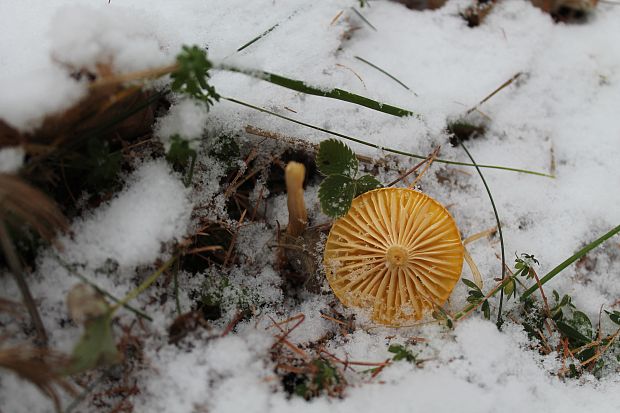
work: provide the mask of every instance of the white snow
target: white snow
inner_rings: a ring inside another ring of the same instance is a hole
[[[179,179],[171,175],[169,168],[162,160],[141,165],[129,178],[127,188],[108,204],[99,208],[93,215],[73,224],[73,232],[77,235],[72,239],[60,239],[67,250],[67,258],[72,262],[81,262],[85,259],[92,268],[101,267],[109,258],[115,261],[122,267],[130,268],[151,263],[159,256],[161,244],[175,239],[180,240],[188,228],[191,205],[188,199],[188,192]]]
[[[173,2],[152,0],[47,2],[6,0],[0,4],[0,82],[0,119],[23,132],[38,127],[45,116],[67,109],[83,96],[86,85],[71,78],[66,66],[96,70],[96,64],[110,64],[117,73],[169,65],[181,44],[206,46],[213,61],[274,72],[324,87],[338,87],[420,113],[421,118],[397,118],[344,102],[300,94],[238,73],[212,71],[212,83],[221,95],[240,99],[283,115],[387,147],[425,155],[441,144],[441,158],[469,162],[461,148],[449,146],[444,130],[448,119],[456,119],[519,71],[521,77],[480,107],[489,129],[484,137],[465,142],[477,162],[555,173],[555,179],[483,168],[501,217],[509,266],[515,253],[530,252],[542,263],[537,273],[544,274],[584,245],[620,223],[620,166],[620,125],[616,119],[620,88],[619,8],[600,2],[594,15],[581,25],[555,24],[550,17],[523,0],[503,0],[479,28],[468,28],[459,14],[470,2],[453,0],[437,11],[413,12],[394,2],[376,1],[361,11],[378,30],[374,32],[349,9],[359,1],[187,0]],[[179,275],[184,310],[190,309],[189,291],[224,274],[230,281],[224,317],[175,345],[168,344],[166,329],[177,316],[170,299],[162,306],[144,296],[136,304],[155,316],[144,344],[146,363],[136,375],[141,393],[130,398],[136,412],[289,412],[348,412],[369,410],[453,412],[538,411],[552,412],[615,411],[620,408],[620,382],[614,370],[599,380],[586,373],[579,379],[560,379],[556,373],[563,367],[556,353],[542,356],[519,325],[507,321],[502,332],[476,314],[458,324],[453,331],[434,325],[402,329],[376,327],[356,310],[340,308],[331,294],[304,294],[296,300],[287,297],[275,264],[275,222],[287,223],[286,198],[279,195],[268,198],[266,220],[241,226],[237,235],[238,263],[226,269]],[[166,145],[175,133],[190,141],[199,154],[193,188],[187,190],[163,160],[145,162],[126,178],[125,188],[107,203],[72,223],[73,236],[62,237],[62,257],[119,297],[135,287],[156,260],[167,257],[166,245],[181,239],[198,219],[222,220],[234,228],[237,223],[226,219],[220,182],[226,167],[205,154],[200,138],[228,134],[254,146],[262,142],[242,131],[249,125],[316,143],[331,136],[228,102],[219,102],[207,113],[204,106],[174,97],[169,111],[158,118],[155,135]],[[348,360],[381,362],[391,357],[387,345],[422,336],[426,341],[408,347],[426,361],[418,367],[404,361],[392,363],[373,379],[368,373],[345,372],[348,385],[342,399],[317,398],[309,402],[283,392],[270,351],[279,330],[271,324],[303,313],[306,320],[287,337],[311,355],[309,346],[322,338],[325,349]],[[496,225],[487,195],[474,169],[435,164],[421,182],[422,190],[448,206],[465,238]],[[618,237],[591,253],[593,268],[570,266],[544,288],[572,295],[575,305],[596,321],[601,305],[610,308],[620,299]],[[48,325],[55,326],[64,315],[64,295],[77,280],[58,264],[55,251],[41,251],[32,287]],[[48,400],[31,397],[32,388],[3,373],[0,379],[0,408],[11,412],[51,410]],[[496,238],[479,240],[468,247],[483,276],[487,291],[500,274],[499,244]],[[223,337],[219,337],[234,316],[240,292],[252,296],[252,315]],[[338,325],[320,316],[334,306],[345,314],[357,314],[356,331],[342,336]],[[80,333],[72,326],[53,329],[52,345],[68,352]],[[328,219],[319,211],[315,185],[305,193],[311,222],[322,225]],[[0,171],[15,171],[23,161],[15,149],[0,151]],[[460,284],[445,307],[455,313],[465,305],[466,289]],[[355,58],[356,55],[381,67],[409,86],[417,95]],[[383,159],[388,153],[349,142],[356,152]],[[15,287],[7,276],[1,279],[2,296],[17,295]],[[237,54],[237,49],[279,22],[275,30]],[[378,177],[385,183],[397,177],[398,172],[380,169]],[[401,172],[418,161],[399,158]],[[120,264],[105,275],[110,260]],[[472,278],[466,267],[462,276]]]
[[[69,108],[85,95],[85,85],[72,79],[67,72],[56,66],[50,64],[43,68],[36,68],[14,75],[0,78],[0,87],[4,92],[0,97],[0,120],[21,131],[31,131],[39,127],[46,116],[60,113]]]
[[[0,172],[5,173],[14,173],[18,171],[21,167],[24,159],[25,153],[22,147],[7,147],[0,150]]]
[[[167,114],[159,119],[155,134],[163,143],[167,152],[171,144],[170,140],[172,136],[177,135],[182,139],[189,142],[192,149],[197,149],[206,131],[207,113],[207,108],[203,103],[194,101],[190,99],[184,99],[171,107]]]

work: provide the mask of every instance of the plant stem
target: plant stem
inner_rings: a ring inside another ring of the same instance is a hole
[[[280,23],[277,23],[265,31],[261,34],[257,36],[253,39],[246,43],[242,46],[237,49],[237,53],[243,50],[270,33],[280,25]]]
[[[498,213],[491,191],[480,169],[472,156],[463,143],[459,142],[461,146],[475,166],[478,173],[484,185],[492,206],[497,224],[500,241],[501,251],[501,278],[503,284],[506,272],[505,253],[504,243],[502,229],[500,219]],[[497,325],[500,329],[503,322],[502,318],[503,296],[503,287],[500,293],[500,298],[498,312]]]
[[[8,264],[17,284],[22,296],[24,303],[28,310],[33,324],[37,333],[38,339],[38,344],[43,347],[47,347],[48,338],[45,327],[43,323],[34,300],[24,276],[23,269],[13,243],[10,236],[4,220],[0,220],[0,242]]]
[[[122,306],[126,305],[130,301],[136,297],[145,290],[152,284],[156,281],[159,276],[167,269],[178,259],[178,255],[175,255],[167,261],[161,266],[142,283],[128,294],[121,300],[110,309],[110,314],[112,314],[116,311]]]
[[[232,98],[221,96],[220,98],[267,114],[319,131],[370,147],[384,151],[413,158],[425,160],[428,157],[374,144],[363,140],[339,133],[297,120],[242,101]],[[554,176],[539,172],[502,166],[490,165],[484,165],[478,164],[477,167],[483,168],[503,170],[522,173],[550,178],[554,178]],[[435,162],[452,165],[475,167],[475,164],[442,159],[435,159]]]
[[[377,31],[376,27],[370,23],[370,22],[357,8],[353,7],[350,8],[357,14],[357,16],[363,21],[370,27],[375,31]]]
[[[599,238],[584,247],[554,268],[542,278],[540,280],[540,285],[541,287],[562,271],[567,267],[604,242],[616,234],[620,233],[620,224]],[[520,300],[523,301],[539,288],[538,283],[531,287],[521,295]]]
[[[173,275],[174,290],[177,315],[181,316],[182,312],[179,295],[179,291],[178,274],[180,270],[180,260],[177,260],[176,263]]]
[[[56,255],[55,259],[56,258],[59,262],[67,271],[95,289],[96,291],[112,300],[117,303],[120,303],[121,300],[116,297],[107,291],[103,289],[83,275],[79,273],[68,263],[63,260],[60,256]],[[133,307],[128,304],[124,304],[123,307],[129,311],[134,313],[138,316],[152,322],[154,320],[149,315],[145,313],[140,310]]]
[[[418,95],[417,94],[411,90],[408,86],[394,76],[389,73],[385,70],[370,62],[358,56],[354,56],[354,58],[368,65],[384,74],[396,82],[400,85],[407,90],[412,92],[416,97]]]

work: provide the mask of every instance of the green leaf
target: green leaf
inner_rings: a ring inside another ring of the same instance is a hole
[[[482,305],[482,309],[484,316],[485,319],[489,320],[490,318],[490,306],[488,301],[486,300],[485,300]]]
[[[516,283],[513,277],[504,285],[503,289],[507,299],[510,299],[513,294],[516,298]]]
[[[473,281],[466,279],[463,278],[461,281],[468,287],[474,290],[479,291],[480,291],[480,289]]]
[[[366,192],[379,188],[384,187],[377,179],[370,175],[364,175],[355,181],[356,187],[356,192],[355,197],[356,197]]]
[[[173,135],[171,138],[171,145],[166,156],[167,160],[173,165],[178,168],[184,170],[190,165],[190,161],[196,157],[196,151],[190,147],[189,142],[181,137],[180,135]]]
[[[107,312],[106,314],[90,320],[85,323],[85,330],[80,340],[73,350],[72,359],[68,373],[73,374],[89,370],[104,365],[108,365],[116,363],[120,361],[120,356],[117,350],[112,331],[111,322],[111,315]]]
[[[319,150],[316,161],[319,171],[324,175],[340,174],[350,176],[355,176],[358,168],[358,161],[354,153],[347,145],[336,139],[328,139],[320,143]]]
[[[333,218],[337,218],[346,214],[350,207],[353,199],[355,195],[356,187],[354,180],[346,175],[330,175],[324,179],[319,188],[319,198],[322,210],[327,215]]]
[[[605,310],[605,311],[608,315],[611,321],[615,323],[616,324],[620,325],[620,312],[618,311],[608,312],[610,311]]]
[[[416,356],[409,350],[403,346],[399,344],[393,344],[388,347],[388,352],[395,354],[392,359],[395,361],[404,360],[412,363],[416,363]]]
[[[219,96],[213,87],[209,85],[207,81],[209,77],[208,71],[213,67],[212,63],[208,60],[206,52],[197,46],[183,46],[182,51],[177,57],[178,69],[171,74],[172,82],[171,89],[176,92],[187,95],[193,98],[204,102],[208,107],[214,104],[214,100],[219,102]]]
[[[574,311],[573,314],[572,325],[579,331],[586,336],[592,339],[593,334],[593,330],[591,321],[588,316],[584,313],[580,311]]]
[[[572,326],[564,321],[559,320],[556,321],[556,325],[562,334],[563,333],[566,337],[575,341],[580,345],[588,344],[592,340],[583,334]]]

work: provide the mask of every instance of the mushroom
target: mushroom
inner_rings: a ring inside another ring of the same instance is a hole
[[[285,169],[285,179],[287,190],[287,203],[289,214],[289,223],[287,229],[287,235],[294,237],[298,237],[302,235],[307,226],[307,212],[305,207],[303,183],[305,178],[305,166],[301,163],[292,161],[288,163]]]
[[[327,240],[324,255],[324,263],[328,281],[335,294],[345,306],[372,308],[372,317],[378,324],[399,325],[407,321],[420,319],[426,311],[444,303],[457,283],[461,273],[464,259],[464,248],[455,222],[445,207],[427,195],[408,188],[382,188],[365,193],[354,199],[348,213],[334,223]]]
[[[316,247],[320,239],[320,233],[314,230],[308,230],[308,218],[304,200],[304,191],[303,187],[306,171],[304,164],[292,161],[285,166],[285,179],[287,191],[287,204],[289,215],[289,221],[286,231],[280,238],[281,247],[278,259],[281,265],[287,263],[292,271],[284,271],[284,276],[294,284],[303,286],[310,291],[319,292],[320,286],[317,276],[318,263],[315,255]]]

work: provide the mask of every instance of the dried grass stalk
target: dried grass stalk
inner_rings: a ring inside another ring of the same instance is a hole
[[[19,225],[25,224],[33,229],[44,239],[51,243],[57,230],[66,230],[68,226],[67,221],[63,214],[53,200],[39,190],[30,185],[17,176],[8,174],[0,174],[0,219],[16,227]]]
[[[61,407],[60,398],[58,392],[59,388],[72,395],[77,394],[72,385],[62,377],[62,373],[68,364],[69,359],[65,356],[47,349],[33,348],[22,346],[18,346],[0,349],[0,368],[4,368],[13,372],[23,379],[28,381],[40,389],[40,391],[52,400],[57,411],[61,411]]]

